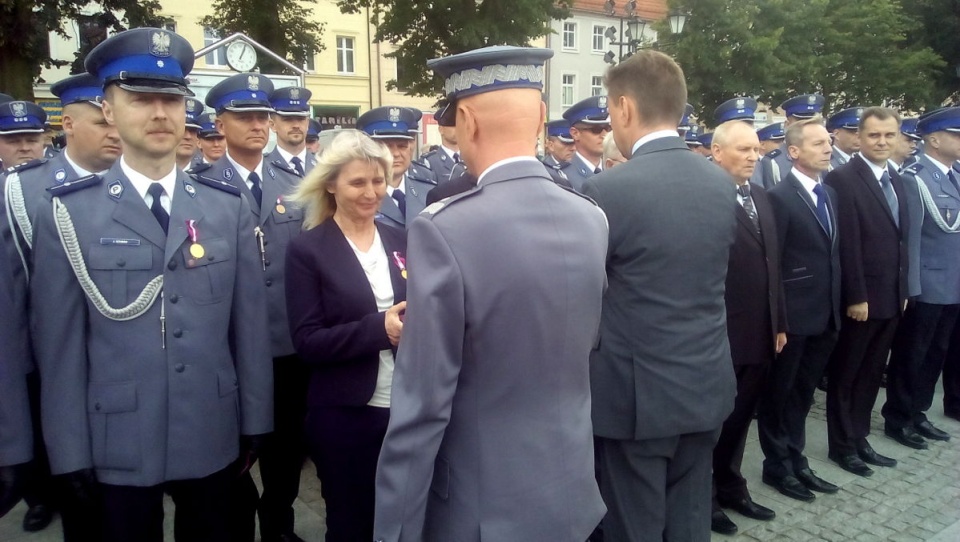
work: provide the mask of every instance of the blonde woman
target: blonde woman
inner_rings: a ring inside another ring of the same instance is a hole
[[[388,422],[394,357],[403,326],[401,319],[406,297],[405,232],[374,221],[392,168],[392,157],[387,148],[359,131],[351,130],[336,136],[292,197],[305,209],[304,232],[290,243],[286,258],[286,291],[291,334],[298,353],[311,370],[305,427],[308,451],[317,468],[326,507],[326,542],[373,540],[374,483],[378,456]]]

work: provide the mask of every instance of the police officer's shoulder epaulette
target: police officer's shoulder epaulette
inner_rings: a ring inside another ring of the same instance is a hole
[[[194,180],[205,185],[237,196],[241,196],[241,190],[236,186],[230,183],[207,177],[201,175],[191,174],[190,177]]]
[[[90,175],[67,181],[61,184],[51,186],[46,189],[53,197],[58,197],[90,187],[99,185],[103,179],[99,176],[95,174]]]
[[[589,202],[595,206],[599,205],[591,198],[577,191],[571,187],[567,186],[558,183],[554,183],[559,187]]]
[[[6,173],[20,172],[35,168],[48,162],[48,158],[39,158],[14,166],[12,166],[6,169]]]
[[[429,162],[428,158],[437,152],[435,151],[429,151],[412,160],[412,164],[416,164],[421,166],[429,170],[432,170],[432,167]]]
[[[909,174],[913,176],[917,176],[924,168],[923,164],[916,162],[903,169],[902,174]]]
[[[781,154],[782,154],[782,150],[778,148],[772,150],[766,154],[765,153],[764,158],[774,159],[775,158]]]
[[[482,186],[479,185],[468,190],[442,199],[433,203],[425,208],[420,214],[420,216],[431,218],[444,209],[457,202],[468,198],[474,196],[482,191]]]
[[[413,179],[431,184],[437,184],[437,180],[431,175],[419,170],[416,166],[420,164],[412,163],[408,171],[408,176]]]
[[[299,175],[285,160],[277,159],[269,163],[273,166],[281,170],[299,177]]]
[[[213,164],[204,162],[205,163],[200,163],[196,164],[186,171],[190,175],[196,175],[205,171],[213,167]]]

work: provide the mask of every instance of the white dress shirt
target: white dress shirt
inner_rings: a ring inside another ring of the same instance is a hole
[[[172,205],[172,196],[176,183],[177,168],[175,163],[169,173],[159,180],[153,180],[134,170],[127,164],[123,156],[120,157],[120,165],[121,169],[145,203],[149,209],[153,204],[153,197],[147,193],[150,186],[155,182],[159,182],[164,189],[164,193],[160,199],[160,204],[169,215],[171,213]]]
[[[231,156],[228,149],[225,154],[237,173],[244,181],[248,189],[252,189],[253,184],[248,179],[251,171],[238,164]],[[263,186],[264,177],[262,173],[263,160],[261,159],[253,172],[256,172],[261,182],[261,191]]]

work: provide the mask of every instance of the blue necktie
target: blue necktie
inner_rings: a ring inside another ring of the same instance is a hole
[[[400,189],[395,189],[391,195],[396,201],[397,205],[401,212],[404,216],[406,215],[405,194]]]
[[[884,171],[880,179],[881,187],[894,221],[899,227],[899,204],[891,182],[890,176],[888,171]]]
[[[165,192],[162,185],[158,182],[154,182],[149,187],[147,192],[152,198],[151,211],[154,216],[166,235],[168,231],[169,219],[169,215],[162,205],[160,199]]]
[[[459,152],[455,152],[452,156],[453,159],[455,163],[459,163],[461,161]]]
[[[292,157],[290,161],[299,176],[302,177],[304,176],[304,170],[302,166],[302,162],[299,157]]]
[[[818,183],[814,188],[813,192],[817,196],[816,209],[816,215],[823,228],[829,236],[831,234],[830,221],[827,206],[827,194],[822,184]]]
[[[262,205],[262,195],[261,180],[256,172],[251,172],[249,176],[248,175],[248,180],[251,184],[251,191],[256,201],[258,210]]]

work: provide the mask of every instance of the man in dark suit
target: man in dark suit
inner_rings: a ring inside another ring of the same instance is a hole
[[[711,455],[722,424],[733,409],[736,386],[726,329],[724,285],[736,224],[736,192],[726,173],[689,152],[676,130],[684,110],[687,96],[683,74],[677,63],[662,53],[646,50],[611,68],[606,75],[610,121],[618,147],[629,161],[586,181],[583,191],[606,211],[610,226],[607,267],[610,284],[604,298],[598,343],[591,355],[592,416],[597,445],[601,492],[609,511],[602,525],[606,542],[641,540],[710,540]]]
[[[836,191],[839,218],[843,305],[846,309],[837,344],[830,361],[827,396],[829,457],[847,471],[864,477],[873,474],[867,464],[890,467],[897,465],[895,460],[877,454],[865,439],[870,434],[870,418],[893,337],[907,298],[907,233],[909,222],[905,193],[898,173],[888,166],[890,153],[899,134],[899,115],[891,109],[873,107],[864,109],[858,125],[860,151],[848,163],[830,172],[824,181]]]
[[[955,235],[960,229],[960,176],[950,168],[960,156],[960,107],[941,108],[921,118],[917,126],[925,141],[923,152],[919,153],[917,162],[907,167],[902,174],[904,185],[914,189],[907,199],[920,199],[920,213],[912,213],[910,227],[911,277],[919,276],[920,293],[906,311],[894,338],[890,362],[887,398],[882,410],[886,428],[899,442],[915,448],[927,448],[926,443],[909,434],[913,432],[924,438],[944,441],[950,438],[949,434],[932,425],[924,413],[932,404],[937,381],[940,375],[960,308],[960,236]]]
[[[730,508],[752,519],[769,520],[775,517],[774,511],[755,503],[750,496],[745,479],[740,471],[746,439],[761,392],[766,385],[767,375],[776,353],[781,350],[786,340],[781,291],[779,255],[773,210],[762,187],[750,185],[749,180],[758,163],[760,144],[757,134],[749,124],[741,121],[729,121],[717,127],[712,144],[715,163],[728,172],[737,187],[740,207],[736,212],[737,218],[736,238],[730,252],[725,292],[727,315],[727,331],[737,383],[737,394],[733,411],[724,423],[713,456],[713,481],[714,493],[711,526],[714,532],[733,535],[738,528],[720,508]]]
[[[815,497],[811,490],[832,493],[839,489],[815,475],[803,453],[805,442],[805,420],[813,401],[813,395],[835,344],[840,321],[840,263],[834,191],[818,182],[820,175],[829,169],[831,150],[830,138],[819,117],[791,124],[786,133],[787,150],[793,162],[792,168],[782,181],[767,192],[774,211],[781,258],[781,273],[788,330],[787,342],[771,369],[770,379],[759,405],[758,433],[764,456],[763,481],[788,497],[811,502]]]

